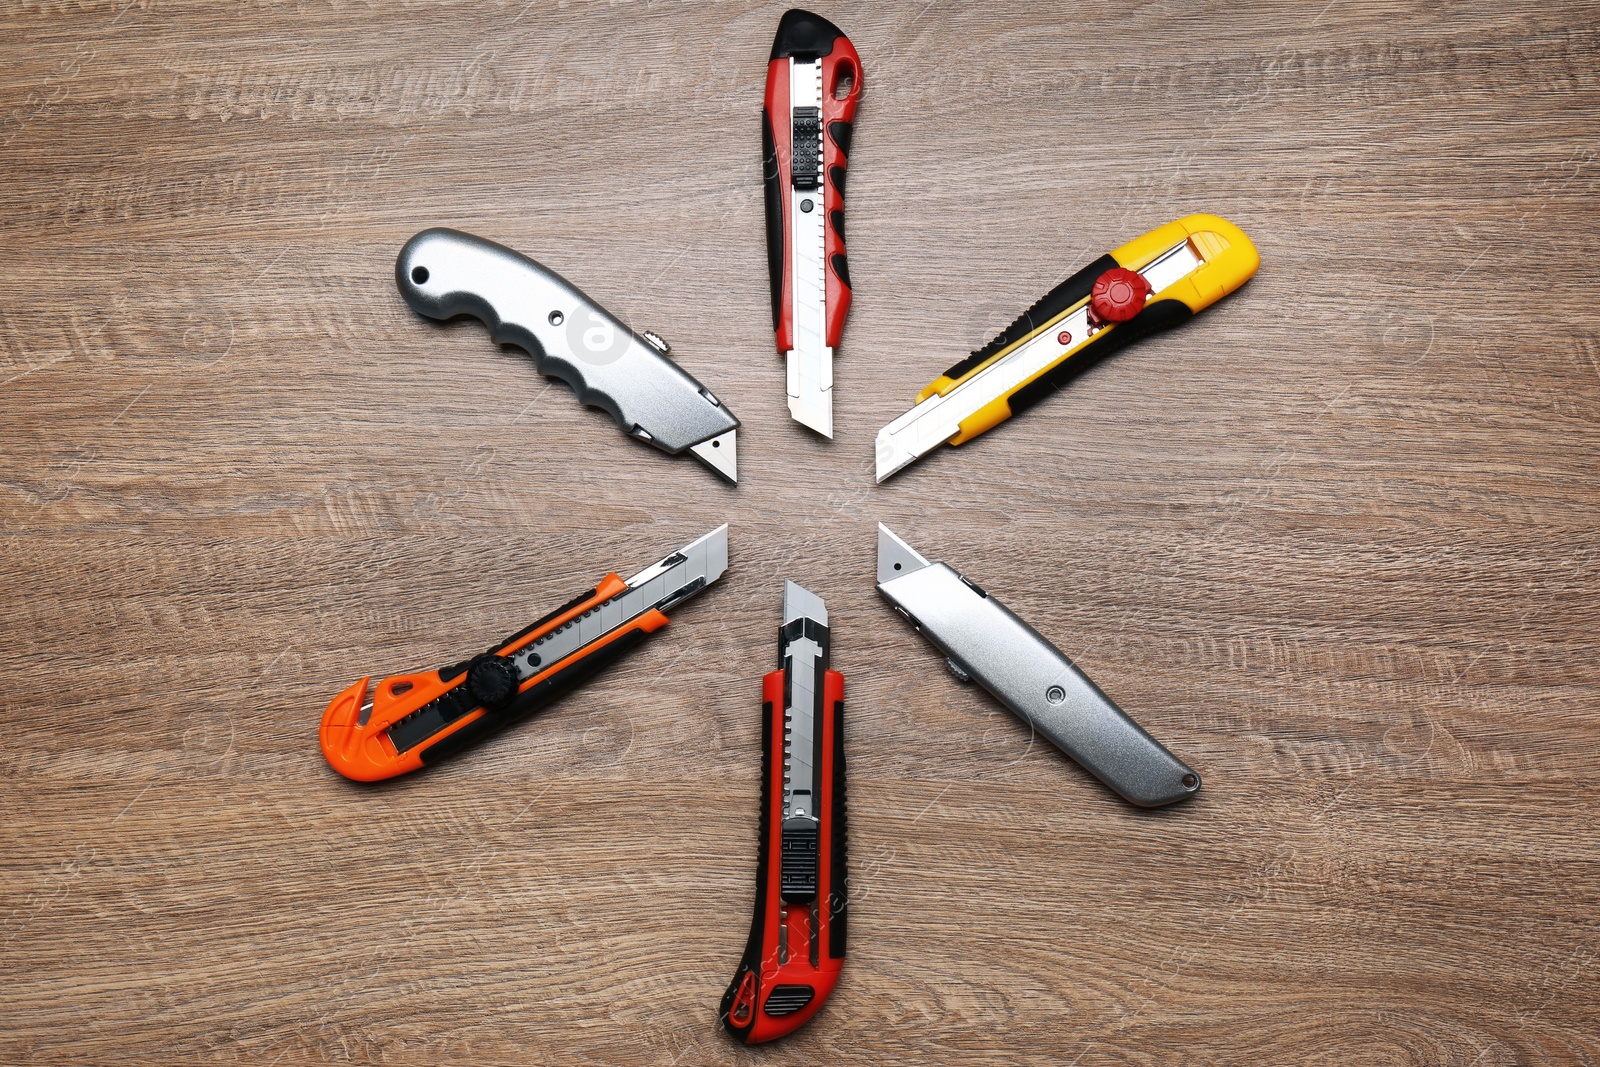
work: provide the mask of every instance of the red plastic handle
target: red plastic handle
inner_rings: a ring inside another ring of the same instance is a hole
[[[847,842],[843,740],[843,678],[837,671],[825,671],[820,729],[821,760],[815,780],[820,824],[817,891],[811,904],[786,904],[782,898],[778,866],[782,853],[783,791],[782,743],[784,724],[785,671],[778,670],[763,679],[763,768],[761,836],[758,862],[756,911],[745,953],[722,1002],[721,1014],[726,1029],[749,1045],[780,1038],[800,1028],[823,1006],[837,983],[845,955],[848,890],[846,874]]]
[[[863,86],[863,73],[858,53],[847,37],[823,18],[793,10],[783,18],[768,71],[764,108],[769,256],[777,349],[781,354],[793,348],[793,295],[790,258],[786,253],[793,243],[791,204],[796,193],[792,177],[793,135],[790,101],[790,61],[820,57],[822,71],[823,187],[826,324],[826,344],[837,347],[852,298],[844,233],[845,179],[853,125]]]

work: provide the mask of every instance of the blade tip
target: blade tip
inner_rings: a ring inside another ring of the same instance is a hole
[[[786,580],[784,590],[784,620],[786,624],[800,618],[808,617],[824,626],[828,624],[827,609],[822,599],[806,588],[791,580]]]
[[[813,431],[831,440],[834,436],[831,403],[824,407],[814,407],[803,404],[791,397],[790,409],[793,420]]]
[[[687,545],[680,551],[685,555],[698,551],[704,551],[708,569],[715,569],[719,574],[727,566],[728,524],[724,524],[708,532]]]
[[[931,565],[929,561],[883,524],[879,523],[878,557],[877,561],[879,585]]]
[[[732,429],[722,434],[690,446],[691,453],[707,467],[731,484],[737,484],[737,429]]]
[[[881,483],[909,465],[919,457],[915,454],[908,453],[897,446],[887,429],[880,432],[875,441],[876,473],[876,482]]]

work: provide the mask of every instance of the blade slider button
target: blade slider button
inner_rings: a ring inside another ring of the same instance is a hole
[[[1091,321],[1117,323],[1129,321],[1141,312],[1151,291],[1148,282],[1137,272],[1120,267],[1108,270],[1099,276],[1092,287],[1089,310]]]

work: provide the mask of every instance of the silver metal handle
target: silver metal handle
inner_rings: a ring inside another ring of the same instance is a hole
[[[1021,718],[1130,803],[1154,808],[1181,800],[1198,791],[1200,776],[1169,752],[1118,707],[1063,654],[1026,623],[944,563],[930,563],[880,582],[879,591],[916,625],[919,632],[951,660],[951,667],[975,680]]]
[[[430,318],[445,319],[465,314],[483,320],[495,342],[523,347],[532,357],[538,370],[567,382],[581,402],[605,410],[625,431],[673,454],[734,429],[740,424],[713,395],[660,351],[554,272],[508,248],[465,233],[436,227],[419,233],[405,245],[396,262],[396,282],[404,298],[415,311]]]

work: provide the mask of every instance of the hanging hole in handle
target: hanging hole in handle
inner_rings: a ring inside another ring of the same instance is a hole
[[[835,100],[845,100],[854,93],[856,82],[856,71],[853,64],[846,60],[837,64],[834,69],[834,82],[831,94]]]
[[[755,972],[747,971],[741,980],[730,1015],[735,1025],[742,1026],[750,1021],[753,1011],[756,991],[755,984]]]
[[[1198,784],[1198,777],[1193,774],[1187,774],[1182,777],[1181,781],[1183,786],[1188,789],[1194,789]]]
[[[426,283],[430,275],[429,271],[424,267],[419,265],[413,268],[411,272],[411,277],[414,283],[420,285]]]
[[[397,697],[403,695],[408,692],[413,688],[413,684],[409,682],[398,682],[390,685],[388,690],[391,697]]]

